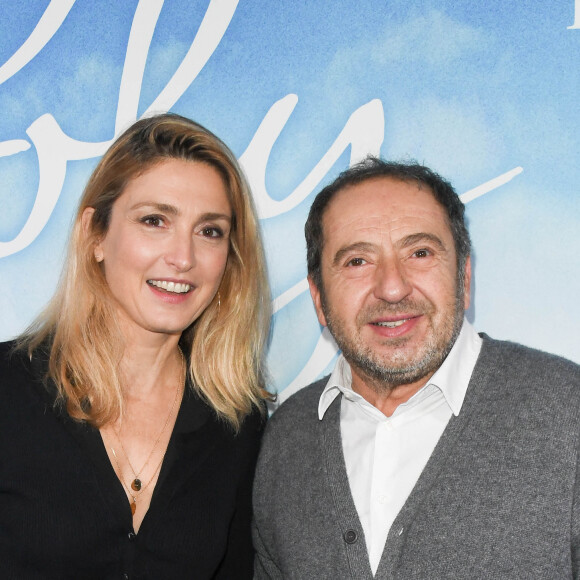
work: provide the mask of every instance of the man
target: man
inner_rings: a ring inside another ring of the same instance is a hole
[[[331,375],[297,393],[280,407],[269,422],[256,475],[254,496],[256,561],[254,578],[316,579],[369,578],[440,579],[548,579],[580,577],[580,482],[577,475],[580,432],[580,367],[567,360],[477,334],[463,316],[470,299],[471,266],[469,237],[464,220],[464,207],[450,184],[424,166],[390,163],[371,158],[343,173],[316,197],[306,224],[309,283],[319,322],[328,327],[342,352]]]

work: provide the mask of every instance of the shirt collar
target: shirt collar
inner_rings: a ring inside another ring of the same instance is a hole
[[[454,415],[458,415],[464,400],[468,385],[482,345],[482,340],[468,321],[464,319],[461,331],[449,354],[443,363],[421,390],[430,385],[434,385],[441,390]],[[342,393],[348,392],[358,397],[359,395],[352,390],[352,375],[350,366],[341,353],[319,400],[318,413],[320,421],[333,401]]]

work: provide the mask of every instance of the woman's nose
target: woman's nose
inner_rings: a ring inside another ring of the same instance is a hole
[[[194,241],[191,235],[189,233],[186,235],[180,235],[176,234],[172,239],[170,244],[165,254],[165,262],[170,265],[180,272],[185,272],[191,269],[195,264],[195,256]]]

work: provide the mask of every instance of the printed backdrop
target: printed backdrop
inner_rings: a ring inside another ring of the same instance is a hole
[[[0,339],[7,339],[22,331],[54,292],[74,209],[91,170],[116,135],[143,114],[171,110],[201,122],[225,140],[240,159],[252,186],[263,228],[274,301],[273,334],[268,356],[273,388],[286,396],[330,368],[337,351],[318,324],[307,292],[303,224],[314,194],[340,171],[370,152],[394,159],[417,159],[449,178],[464,197],[475,249],[473,305],[468,315],[478,330],[554,352],[580,362],[578,250],[580,246],[578,176],[580,121],[580,0],[536,1],[408,0],[140,0],[0,0]]]

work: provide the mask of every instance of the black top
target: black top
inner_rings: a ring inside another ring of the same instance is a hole
[[[10,354],[13,343],[0,343],[0,577],[10,579],[156,579],[243,579],[252,577],[253,552],[250,535],[252,478],[264,422],[257,411],[247,418],[237,436],[190,388],[186,389],[151,502],[138,534],[134,534],[129,502],[109,460],[98,430],[84,423],[72,420],[65,411],[54,406],[54,385],[45,386],[46,358],[35,355],[31,362],[23,351]]]

